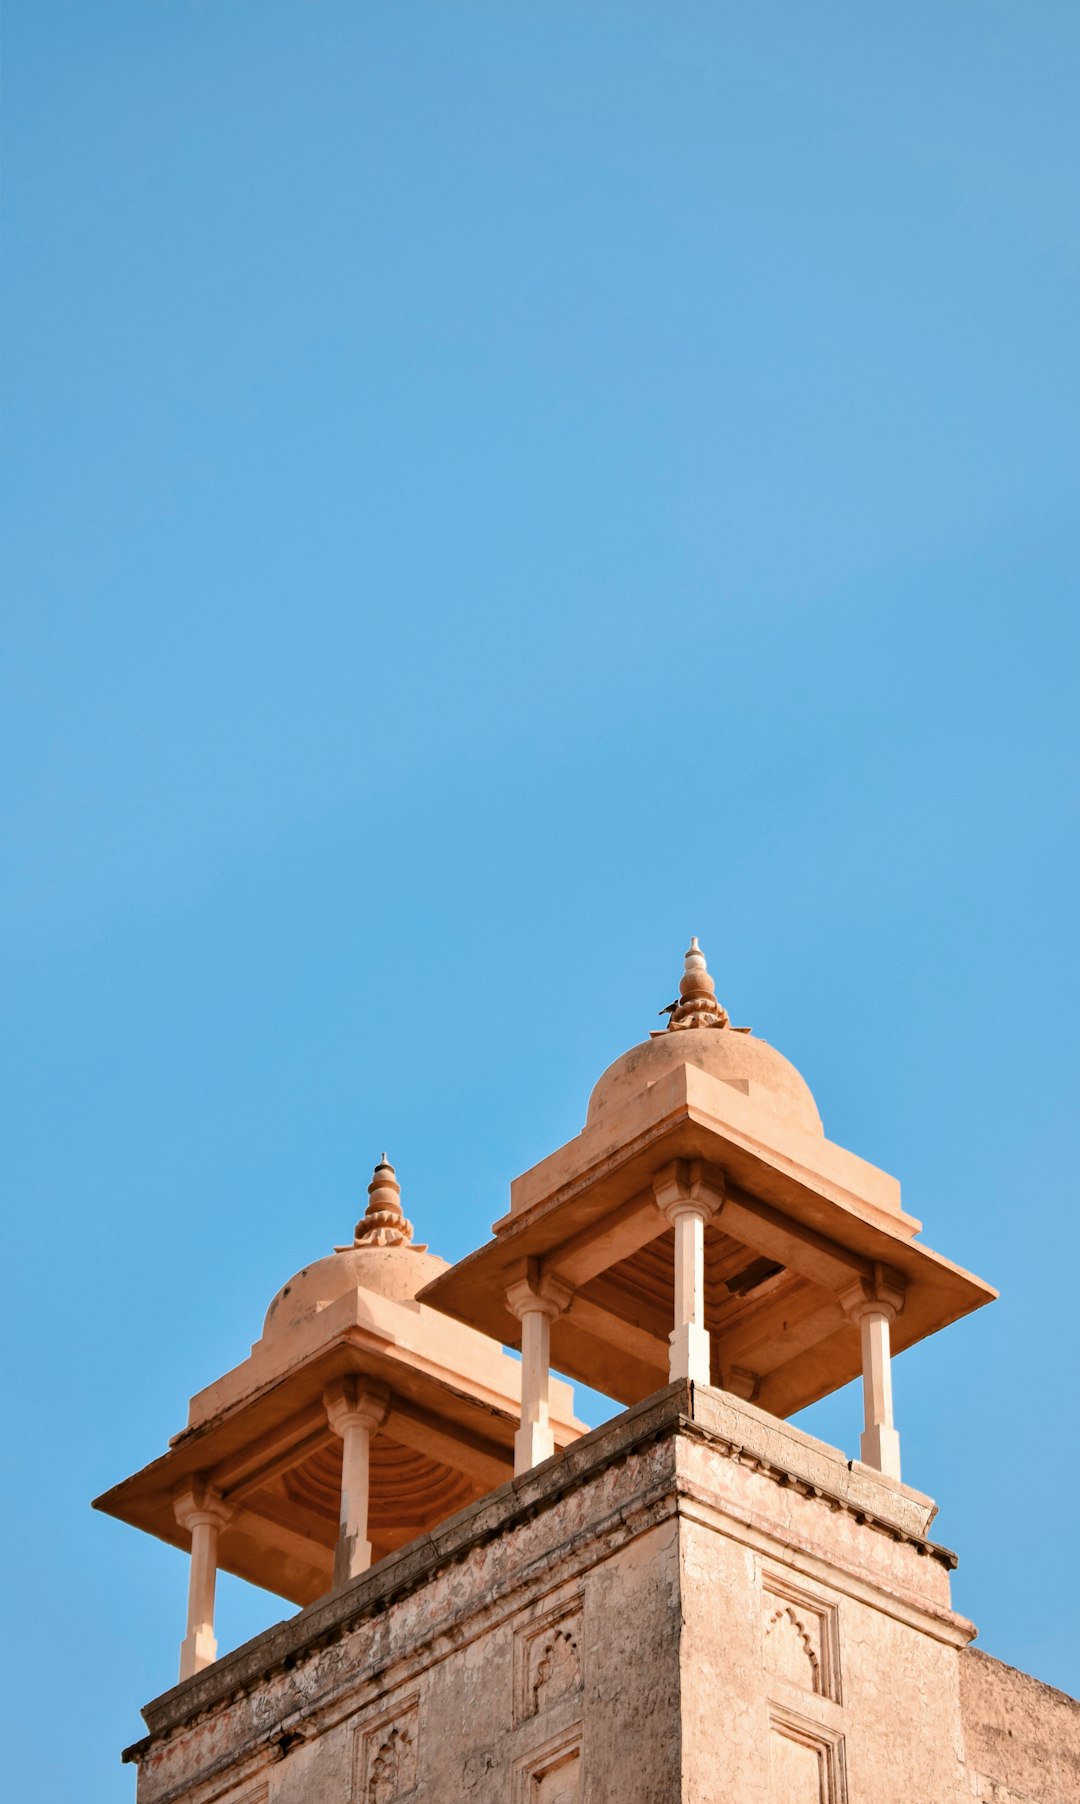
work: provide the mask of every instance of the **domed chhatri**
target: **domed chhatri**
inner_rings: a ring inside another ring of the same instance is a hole
[[[731,1027],[697,939],[692,939],[668,1025],[614,1060],[594,1086],[583,1131],[512,1182],[510,1213],[495,1223],[492,1241],[438,1276],[420,1297],[458,1319],[523,1350],[523,1413],[542,1385],[544,1362],[631,1405],[673,1379],[718,1385],[784,1418],[862,1374],[868,1387],[862,1459],[890,1478],[899,1477],[899,1445],[892,1419],[886,1342],[904,1348],[991,1298],[992,1289],[916,1242],[920,1223],[902,1210],[897,1180],[827,1138],[811,1091],[791,1062],[747,1029]]]
[[[376,1166],[352,1242],[301,1269],[275,1294],[250,1357],[191,1399],[187,1425],[162,1457],[97,1500],[100,1508],[192,1552],[188,1632],[181,1653],[181,1677],[188,1677],[214,1659],[213,1574],[219,1566],[302,1605],[309,1603],[468,1505],[512,1475],[521,1410],[520,1364],[489,1338],[416,1301],[416,1293],[450,1268],[414,1238],[394,1169],[384,1154]],[[551,1387],[549,1429],[553,1448],[565,1446],[583,1431],[573,1414],[571,1387],[561,1383]]]
[[[385,1154],[375,1166],[353,1240],[302,1268],[276,1293],[250,1357],[191,1399],[187,1424],[160,1458],[98,1499],[98,1507],[190,1552],[188,1633],[180,1651],[182,1680],[214,1661],[214,1577],[219,1566],[304,1606],[352,1583],[372,1565],[413,1544],[429,1583],[445,1542],[470,1549],[489,1533],[487,1510],[452,1517],[500,1486],[495,1513],[533,1508],[549,1480],[506,1485],[569,1447],[583,1432],[561,1371],[626,1405],[674,1406],[778,1458],[807,1437],[777,1430],[781,1419],[862,1375],[865,1419],[853,1494],[867,1517],[924,1537],[934,1506],[900,1483],[900,1444],[892,1413],[891,1356],[993,1298],[992,1288],[918,1242],[920,1224],[902,1210],[897,1180],[826,1138],[810,1089],[789,1061],[746,1028],[733,1028],[694,938],[667,1026],[615,1059],[594,1086],[583,1130],[510,1184],[510,1206],[487,1243],[452,1266],[415,1241],[396,1173]],[[830,1495],[841,1455],[798,1465],[815,1496]],[[596,1442],[553,1466],[558,1495],[589,1469]],[[411,1558],[371,1582],[411,1586],[418,1567]],[[527,1658],[549,1616],[531,1613],[520,1647]],[[660,1468],[648,1467],[631,1498],[636,1518]],[[567,1521],[578,1561],[576,1488]],[[515,1694],[532,1671],[514,1655]],[[632,1429],[653,1441],[649,1409]],[[469,1569],[491,1574],[486,1551]],[[514,1740],[512,1758],[520,1767],[526,1744]],[[784,1513],[784,1537],[802,1530]]]
[[[753,1035],[749,1028],[732,1028],[726,1010],[716,1001],[714,985],[696,937],[687,951],[679,1001],[660,1012],[672,1015],[667,1027],[621,1055],[600,1077],[589,1099],[587,1124],[594,1127],[632,1105],[641,1091],[681,1065],[690,1065],[729,1086],[779,1117],[786,1124],[819,1137],[824,1131],[812,1092],[798,1070],[767,1042]]]

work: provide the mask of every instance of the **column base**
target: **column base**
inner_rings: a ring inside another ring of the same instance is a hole
[[[555,1450],[553,1432],[549,1424],[523,1423],[515,1435],[514,1448],[514,1466],[515,1476],[523,1474],[553,1455]]]
[[[669,1375],[670,1381],[685,1379],[706,1385],[710,1384],[711,1362],[710,1338],[708,1331],[701,1325],[694,1323],[683,1323],[676,1327],[670,1336]]]
[[[860,1456],[862,1463],[897,1481],[901,1479],[899,1432],[893,1427],[877,1425],[862,1432],[860,1443]]]
[[[206,1627],[189,1633],[181,1644],[179,1677],[181,1682],[215,1662],[217,1655],[217,1642],[211,1630]]]
[[[368,1570],[372,1563],[372,1549],[370,1541],[349,1537],[339,1536],[335,1549],[333,1579],[333,1589],[339,1589]]]

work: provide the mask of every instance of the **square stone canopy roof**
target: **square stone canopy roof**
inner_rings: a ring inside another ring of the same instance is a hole
[[[808,1092],[798,1115],[750,1081],[718,1076],[692,1062],[671,1062],[693,1036],[667,1035],[655,1078],[613,1087],[608,1108],[592,1108],[584,1131],[513,1182],[510,1213],[493,1224],[493,1240],[434,1279],[418,1293],[425,1302],[509,1345],[520,1344],[520,1325],[504,1300],[508,1284],[527,1276],[535,1287],[554,1279],[574,1292],[568,1308],[551,1321],[552,1367],[630,1405],[666,1384],[673,1311],[673,1234],[655,1201],[654,1177],[678,1161],[694,1167],[724,1198],[705,1230],[705,1316],[710,1335],[713,1383],[750,1396],[774,1416],[786,1417],[861,1375],[860,1335],[838,1299],[857,1282],[902,1289],[904,1301],[891,1329],[893,1349],[900,1351],[996,1297],[994,1288],[918,1242],[920,1223],[901,1209],[897,1180],[825,1138]],[[762,1041],[743,1040],[747,1057],[779,1059]],[[734,1046],[736,1035],[706,1034],[709,1045]]]
[[[520,1363],[485,1337],[400,1294],[393,1297],[351,1282],[341,1295],[282,1323],[273,1305],[263,1335],[246,1360],[192,1399],[188,1423],[163,1455],[95,1500],[95,1507],[186,1550],[192,1537],[174,1518],[174,1499],[187,1481],[206,1480],[233,1510],[217,1546],[220,1567],[302,1606],[330,1591],[339,1514],[342,1444],[328,1422],[323,1391],[335,1380],[352,1374],[385,1391],[387,1416],[372,1438],[369,1532],[376,1562],[501,1484],[513,1474],[513,1440],[520,1416]],[[571,1387],[560,1383],[551,1394],[555,1446],[563,1448],[585,1430],[574,1417]],[[419,1279],[443,1263],[410,1247],[359,1250],[359,1260],[414,1263]],[[309,1269],[316,1276],[324,1266],[339,1280],[345,1269],[330,1258]]]

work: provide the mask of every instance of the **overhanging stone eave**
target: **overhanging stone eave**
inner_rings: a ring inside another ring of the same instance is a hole
[[[373,1326],[351,1296],[322,1312],[323,1338],[275,1363],[262,1362],[255,1353],[225,1376],[230,1378],[251,1372],[251,1383],[233,1386],[233,1394],[218,1412],[173,1437],[169,1452],[197,1443],[205,1448],[207,1433],[262,1415],[272,1399],[273,1421],[321,1395],[322,1388],[334,1378],[350,1374],[375,1378],[401,1397],[421,1407],[451,1404],[451,1419],[467,1429],[483,1418],[499,1425],[498,1441],[510,1447],[519,1418],[518,1363],[502,1356],[502,1373],[508,1388],[497,1387],[469,1373],[460,1372],[421,1347],[387,1337],[383,1323]],[[583,1427],[569,1412],[570,1395],[562,1386],[553,1387],[552,1419],[558,1441],[574,1437]],[[199,1395],[208,1396],[213,1386]]]
[[[366,1344],[362,1329],[342,1327],[332,1339],[243,1395],[217,1417],[180,1433],[164,1453],[96,1498],[92,1507],[187,1552],[191,1535],[174,1523],[172,1498],[185,1481],[205,1473],[216,1477],[228,1462],[236,1462],[264,1436],[276,1430],[284,1447],[292,1424],[301,1438],[308,1424],[323,1442],[333,1439],[324,1411],[323,1391],[335,1378],[354,1375],[385,1383],[401,1408],[445,1413],[447,1435],[469,1433],[491,1443],[492,1456],[503,1456],[510,1466],[519,1410],[516,1397],[479,1397],[444,1372],[428,1372],[392,1358],[382,1342]],[[565,1445],[585,1428],[559,1409],[552,1420],[558,1445]],[[222,1565],[228,1570],[227,1535],[223,1541]],[[227,1482],[222,1488],[227,1499],[232,1493]]]
[[[722,1168],[731,1179],[755,1195],[825,1232],[837,1209],[848,1219],[875,1228],[895,1239],[914,1239],[922,1224],[902,1211],[884,1209],[867,1195],[840,1183],[805,1159],[750,1135],[694,1098],[685,1096],[664,1114],[641,1125],[637,1133],[615,1147],[590,1145],[585,1133],[551,1158],[552,1185],[523,1208],[513,1209],[492,1225],[498,1240],[527,1231],[583,1196],[598,1200],[599,1208],[615,1207],[649,1185],[654,1171],[672,1158],[703,1159]],[[418,1294],[423,1298],[437,1293],[449,1274],[443,1272]]]
[[[852,1263],[852,1276],[876,1263],[894,1267],[918,1293],[897,1344],[907,1346],[997,1297],[994,1287],[913,1239],[910,1217],[894,1217],[859,1198],[830,1194],[816,1185],[811,1174],[786,1169],[781,1155],[748,1146],[690,1102],[686,1101],[664,1118],[649,1124],[636,1139],[593,1165],[565,1175],[560,1187],[522,1212],[501,1218],[491,1240],[430,1282],[419,1295],[424,1302],[508,1344],[520,1344],[520,1325],[505,1303],[505,1286],[532,1260],[557,1273],[559,1247],[603,1224],[615,1211],[650,1193],[653,1172],[673,1159],[700,1159],[717,1168],[746,1198],[778,1212],[810,1236],[821,1236]],[[559,1369],[582,1382],[597,1383],[571,1354],[575,1335],[571,1313],[552,1325],[552,1353]],[[825,1395],[857,1374],[858,1366],[835,1377],[816,1395]],[[716,1226],[742,1241],[744,1233],[728,1226],[721,1209]],[[666,1223],[657,1209],[656,1237],[666,1232]]]

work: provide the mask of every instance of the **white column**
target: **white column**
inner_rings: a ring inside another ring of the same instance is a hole
[[[860,1456],[864,1463],[899,1481],[901,1475],[899,1436],[894,1424],[891,1373],[890,1338],[891,1312],[868,1311],[861,1316],[860,1323],[863,1375],[864,1427],[860,1444]]]
[[[903,1281],[875,1266],[874,1278],[860,1280],[841,1295],[840,1300],[845,1312],[860,1327],[864,1414],[864,1428],[860,1442],[860,1458],[864,1464],[897,1481],[901,1478],[900,1445],[893,1418],[890,1325],[903,1304]]]
[[[204,1480],[195,1480],[174,1498],[174,1511],[177,1522],[191,1533],[191,1552],[186,1636],[181,1645],[179,1677],[182,1682],[216,1660],[217,1644],[214,1635],[214,1614],[218,1537],[233,1513],[217,1492]]]
[[[704,1227],[723,1202],[719,1182],[705,1182],[700,1163],[678,1161],[655,1174],[654,1191],[661,1210],[674,1229],[674,1326],[670,1337],[669,1380],[685,1379],[708,1386],[711,1376],[710,1340],[705,1320],[704,1273]]]
[[[550,1314],[547,1307],[539,1303],[523,1310],[520,1317],[522,1328],[522,1386],[520,1426],[515,1437],[515,1474],[527,1471],[554,1453],[554,1441],[549,1412],[550,1368]]]
[[[333,1582],[335,1590],[370,1568],[372,1551],[368,1535],[371,1437],[386,1417],[390,1396],[384,1387],[350,1375],[334,1382],[323,1395],[330,1426],[343,1440],[342,1474],[338,1538],[335,1552]]]
[[[675,1238],[674,1267],[674,1327],[670,1336],[669,1379],[673,1381],[680,1378],[706,1384],[710,1381],[710,1343],[704,1315],[704,1233],[706,1214],[690,1205],[672,1211],[668,1218],[673,1223]]]
[[[505,1292],[508,1306],[521,1323],[521,1347],[522,1357],[520,1426],[515,1436],[515,1476],[526,1472],[554,1454],[554,1439],[549,1410],[550,1374],[550,1325],[569,1305],[572,1293],[567,1287],[550,1278],[534,1283],[527,1277],[510,1284]]]

